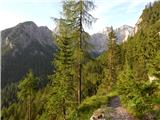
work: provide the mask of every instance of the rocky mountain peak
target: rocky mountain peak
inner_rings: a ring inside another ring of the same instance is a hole
[[[20,23],[14,27],[15,30],[19,30],[19,29],[23,31],[29,33],[27,34],[31,35],[35,32],[37,32],[35,31],[39,28],[38,27],[35,23],[31,21],[26,21],[28,22]]]
[[[128,38],[129,36],[133,36],[134,32],[134,28],[128,25],[124,25],[120,27],[116,29],[115,28],[115,32],[119,43],[120,42],[121,44],[121,42],[125,42]]]
[[[25,21],[27,22],[20,23],[16,26],[25,26],[23,27],[32,26],[37,27],[37,25],[32,21]]]
[[[35,23],[31,21],[26,21],[28,22],[20,23],[14,27],[7,29],[2,31],[2,47],[8,46],[8,45],[12,44],[12,46],[21,46],[22,48],[26,48],[27,46],[33,42],[39,42],[42,46],[46,45],[53,46],[52,36],[52,32],[45,26],[38,27]]]
[[[52,31],[50,30],[45,26],[38,27],[35,23],[31,21],[26,21],[28,22],[21,23],[11,28],[1,31],[1,35],[2,43],[1,47],[2,47],[2,75],[2,86],[4,86],[10,82],[6,81],[15,82],[21,80],[26,73],[30,69],[32,69],[34,73],[38,76],[48,75],[47,74],[52,71],[51,66],[51,61],[53,58],[53,54],[56,50],[56,47],[52,39]]]
[[[92,35],[90,40],[89,42],[93,47],[91,51],[93,52],[91,53],[97,54],[97,55],[101,53],[107,49],[108,34],[111,30],[111,27],[105,27],[105,28],[101,33],[97,33]],[[121,43],[126,41],[127,40],[129,36],[133,36],[134,34],[134,28],[128,25],[124,25],[120,27],[115,29],[114,30],[115,33],[117,38],[117,43]]]
[[[127,30],[132,31],[133,29],[133,27],[128,25],[122,25],[122,26],[116,29],[117,31],[117,29],[120,30]]]

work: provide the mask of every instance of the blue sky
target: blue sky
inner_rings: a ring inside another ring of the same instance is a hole
[[[61,16],[59,14],[62,9],[61,8],[61,0],[0,0],[0,17],[1,15],[0,22],[0,30],[1,30],[14,26],[19,23],[21,22],[28,21],[33,21],[39,26],[47,26],[52,30],[54,29],[55,25],[51,18],[52,17],[57,17]],[[147,3],[155,1],[156,0],[92,0],[94,1],[96,5],[96,9],[95,10],[91,12],[94,16],[94,17],[98,18],[97,22],[93,24],[93,26],[89,29],[86,30],[91,33],[91,34],[102,31],[105,27],[113,25],[112,26],[115,28],[119,27],[125,24],[129,25],[134,26],[142,12],[142,11]]]

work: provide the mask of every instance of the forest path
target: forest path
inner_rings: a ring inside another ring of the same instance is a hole
[[[122,106],[120,104],[120,98],[117,96],[112,97],[110,98],[108,103],[108,107],[113,107],[114,108]]]
[[[90,120],[138,120],[136,119],[131,115],[129,114],[125,108],[121,106],[121,104],[119,96],[112,96],[114,97],[110,97],[108,103],[106,107],[102,107],[96,110],[91,117]]]
[[[115,97],[111,97],[109,100],[108,107],[112,109],[109,113],[110,115],[110,119],[113,120],[134,120],[136,119],[132,117],[126,110],[126,109],[121,106],[120,99],[118,96],[113,96]]]

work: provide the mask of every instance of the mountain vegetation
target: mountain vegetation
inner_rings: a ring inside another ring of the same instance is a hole
[[[2,77],[1,84],[3,89],[6,85],[10,85],[11,83],[15,83],[21,80],[28,71],[30,69],[32,69],[33,73],[41,79],[39,82],[42,82],[41,86],[42,86],[46,85],[44,84],[47,80],[47,74],[51,74],[51,72],[53,68],[51,65],[51,60],[52,62],[54,52],[56,51],[56,47],[52,39],[52,33],[48,28],[43,26],[39,27],[34,23],[30,21],[22,23],[21,23],[17,25],[14,27],[1,31],[2,45],[1,44],[2,52],[2,72],[1,70]]]
[[[135,33],[122,43],[118,43],[116,34],[112,27],[108,35],[107,42],[106,41],[107,50],[105,51],[97,57],[91,57],[86,50],[86,49],[91,47],[88,41],[90,38],[89,34],[84,31],[84,25],[91,25],[96,19],[88,12],[94,9],[95,5],[90,1],[85,1],[79,0],[75,1],[69,0],[65,0],[63,3],[62,18],[54,18],[58,29],[54,35],[55,43],[57,48],[54,55],[54,59],[52,61],[52,65],[54,65],[54,69],[52,70],[52,74],[46,74],[45,80],[49,79],[45,86],[40,87],[39,83],[40,79],[34,75],[33,71],[28,71],[23,79],[16,83],[13,83],[4,87],[2,91],[4,95],[1,105],[2,109],[1,119],[4,120],[79,120],[88,120],[97,109],[101,108],[105,109],[105,114],[109,115],[109,109],[107,106],[113,97],[120,97],[121,106],[136,120],[160,120],[160,11],[160,1],[156,1],[147,5],[139,19],[143,20],[138,24],[138,28]],[[100,118],[104,117],[102,114]]]

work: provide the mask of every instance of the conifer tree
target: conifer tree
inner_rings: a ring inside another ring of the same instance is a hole
[[[76,39],[76,44],[77,52],[76,50],[77,60],[77,70],[78,88],[77,87],[78,94],[78,102],[80,105],[81,101],[81,90],[82,72],[82,56],[84,53],[83,49],[83,45],[85,40],[85,36],[84,25],[89,28],[96,19],[88,12],[95,8],[95,6],[92,1],[88,0],[65,0],[64,2],[63,9],[64,9],[63,13],[66,19],[70,21],[70,23],[69,23],[72,28],[72,31],[74,31],[74,36],[73,34],[75,41]]]
[[[114,84],[116,80],[116,72],[117,58],[118,58],[116,54],[117,52],[117,50],[116,37],[112,27],[111,26],[111,30],[108,36],[109,36],[108,45],[108,64],[109,74],[108,72],[109,76],[108,77],[109,81],[108,81],[111,86],[112,86],[113,82]]]
[[[53,75],[50,76],[51,82],[51,90],[49,100],[47,105],[50,118],[51,119],[53,119],[55,117],[57,119],[63,119],[65,120],[68,114],[68,110],[73,108],[74,107],[75,99],[75,89],[74,71],[73,67],[74,62],[73,49],[74,51],[73,44],[70,34],[70,29],[67,24],[67,21],[63,19],[57,19],[58,31],[56,34],[56,41],[57,49],[58,49],[54,60],[53,63],[55,67],[55,71]]]
[[[151,63],[148,64],[148,68],[149,66],[148,70],[149,68],[149,74],[155,77],[155,79],[158,79],[156,80],[160,79],[160,51],[157,51],[156,55],[154,59],[152,59]]]
[[[34,98],[37,87],[37,84],[38,80],[33,74],[31,70],[30,69],[29,73],[27,73],[26,77],[21,81],[20,82],[18,86],[19,90],[18,94],[18,98],[23,102],[26,102],[27,106],[27,114],[28,114],[27,116],[28,120],[33,120],[32,115],[33,100]]]

